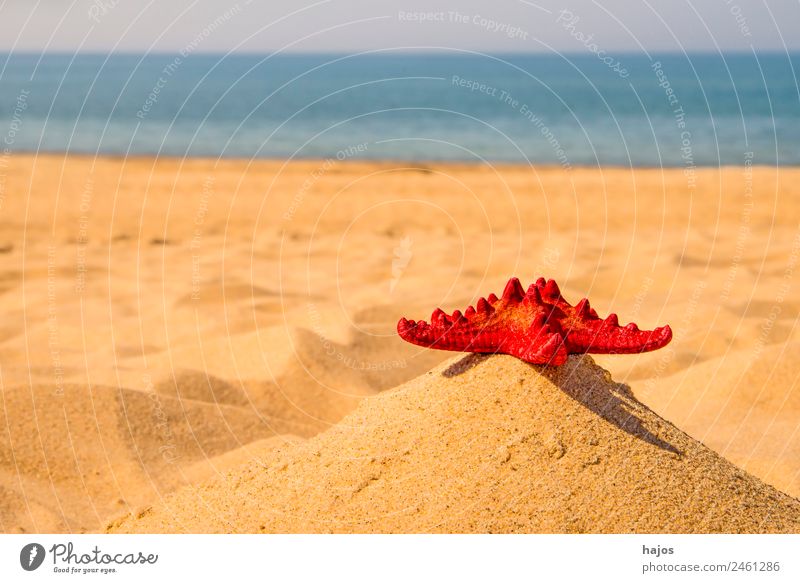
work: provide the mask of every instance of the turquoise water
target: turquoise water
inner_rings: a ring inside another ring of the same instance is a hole
[[[0,140],[5,151],[49,151],[97,154],[153,154],[177,156],[300,158],[334,157],[375,159],[497,161],[578,165],[673,166],[754,164],[800,164],[800,55],[617,55],[621,66],[609,67],[593,55],[540,56],[416,55],[383,53],[362,56],[298,55],[265,56],[179,55],[0,55]]]

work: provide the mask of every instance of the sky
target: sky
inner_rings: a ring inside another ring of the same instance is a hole
[[[615,52],[778,51],[800,51],[800,0],[627,0],[554,2],[547,0],[417,0],[394,2],[383,0],[159,0],[0,0],[0,52],[179,52],[188,48],[192,52],[320,52],[347,53],[382,50],[427,51],[474,51],[491,53],[604,51],[607,55]]]

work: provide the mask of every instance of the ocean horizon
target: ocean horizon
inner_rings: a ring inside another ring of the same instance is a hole
[[[658,54],[621,53],[602,59],[591,53],[562,55],[388,52],[377,54],[200,54],[185,53],[49,54],[16,53],[0,55],[0,137],[4,155],[21,152],[194,157],[306,159],[330,158],[371,160],[493,162],[579,166],[690,167],[732,165],[800,165],[800,87],[797,82],[800,53]]]

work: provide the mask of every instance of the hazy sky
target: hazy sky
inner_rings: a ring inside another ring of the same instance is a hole
[[[292,52],[351,52],[392,48],[463,49],[487,52],[519,52],[646,51],[800,50],[800,0],[614,0],[599,2],[581,0],[559,3],[543,0],[417,0],[398,2],[379,0],[243,0],[231,2],[211,0],[0,0],[0,51],[150,51],[173,52],[190,47],[192,52],[260,52],[280,50]]]

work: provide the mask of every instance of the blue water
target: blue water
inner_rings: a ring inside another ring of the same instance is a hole
[[[6,151],[51,151],[96,154],[152,154],[176,156],[299,158],[335,157],[373,159],[499,161],[583,165],[686,166],[742,164],[747,159],[756,164],[800,164],[800,55],[747,55],[616,55],[626,73],[622,75],[592,55],[542,56],[411,55],[385,53],[365,56],[318,56],[124,55],[0,55],[0,139]]]

